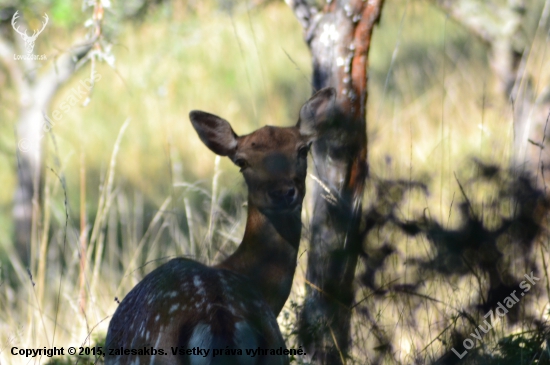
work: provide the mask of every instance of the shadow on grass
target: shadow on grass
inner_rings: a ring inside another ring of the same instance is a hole
[[[401,363],[394,355],[401,350],[397,345],[401,339],[379,321],[376,309],[391,301],[407,309],[407,319],[399,318],[420,335],[423,324],[419,313],[429,305],[442,308],[435,334],[429,339],[422,338],[424,348],[413,350],[414,364],[550,364],[545,341],[550,330],[542,315],[533,308],[542,295],[547,296],[547,277],[545,256],[547,249],[545,222],[549,209],[549,202],[527,174],[490,165],[474,160],[476,176],[463,181],[455,175],[461,198],[454,197],[460,221],[454,228],[431,217],[428,207],[419,218],[408,220],[400,219],[408,193],[429,195],[427,184],[418,181],[382,180],[373,181],[376,198],[364,213],[364,237],[361,255],[364,268],[359,277],[360,286],[370,294],[356,308],[376,342],[374,359],[370,356],[372,365],[393,362]],[[471,277],[467,305],[453,306],[453,300],[447,295],[459,290],[459,283]],[[403,265],[407,267],[407,276],[385,282],[379,278],[392,278],[392,258],[404,258]],[[407,252],[400,237],[423,240],[427,251],[423,254]],[[443,355],[435,359],[426,351],[433,344],[440,349],[445,349]],[[494,331],[493,324],[502,325],[506,330]],[[379,234],[384,230],[392,234]]]

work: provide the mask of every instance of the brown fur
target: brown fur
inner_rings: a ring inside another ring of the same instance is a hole
[[[213,152],[228,157],[239,166],[248,187],[248,214],[244,237],[238,249],[224,261],[211,268],[189,259],[174,259],[151,272],[125,297],[111,320],[106,341],[106,350],[148,348],[163,349],[168,355],[107,355],[105,364],[129,364],[139,359],[139,364],[186,364],[191,362],[191,356],[173,356],[170,349],[178,347],[186,349],[193,347],[231,349],[261,348],[274,349],[285,346],[276,319],[290,293],[296,264],[301,231],[300,211],[304,196],[307,165],[307,150],[316,130],[324,122],[334,96],[334,89],[324,89],[312,97],[304,106],[297,126],[283,128],[266,126],[248,135],[238,137],[228,122],[214,115],[202,112],[191,112],[190,118],[200,138]],[[210,364],[249,364],[282,365],[290,363],[287,356],[244,357],[222,356],[208,358]],[[197,357],[197,361],[206,359]]]

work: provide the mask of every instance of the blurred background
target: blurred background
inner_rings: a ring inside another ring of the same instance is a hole
[[[184,255],[205,263],[216,263],[236,248],[244,232],[246,189],[237,169],[228,159],[218,158],[200,142],[187,117],[191,109],[205,110],[229,120],[238,134],[246,134],[263,125],[289,126],[296,123],[299,109],[312,93],[312,59],[302,29],[291,8],[282,1],[203,0],[199,1],[140,0],[132,1],[0,1],[0,347],[0,364],[28,363],[29,359],[10,355],[10,349],[101,345],[118,301],[149,272],[171,258]],[[549,1],[470,1],[386,0],[373,36],[369,58],[367,120],[369,174],[364,195],[363,245],[356,273],[350,349],[341,358],[347,364],[550,364],[548,321],[549,311],[547,170],[547,117],[550,111]],[[304,298],[311,198],[303,211],[304,233],[293,291],[278,320],[289,348],[302,345],[296,335],[297,317]],[[531,271],[540,279],[532,289],[461,359],[449,350],[462,344],[484,319],[484,315],[512,292]],[[44,29],[36,37],[32,54],[46,59],[25,59],[13,55],[29,55],[19,31]],[[31,360],[43,363],[102,363],[92,357]],[[311,363],[306,355],[292,363]],[[25,175],[39,170],[39,180]]]

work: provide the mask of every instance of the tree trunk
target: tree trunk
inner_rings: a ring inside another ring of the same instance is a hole
[[[550,166],[550,156],[542,151],[543,144],[548,138],[543,135],[548,115],[550,88],[546,87],[537,95],[536,77],[532,77],[527,66],[528,59],[538,32],[544,33],[548,26],[548,19],[550,15],[550,0],[545,0],[539,20],[538,28],[533,39],[527,39],[526,29],[534,25],[528,24],[526,1],[522,0],[509,0],[500,4],[479,0],[430,0],[437,6],[447,13],[450,17],[484,42],[488,47],[489,64],[497,80],[497,89],[505,101],[509,103],[513,111],[514,142],[513,147],[512,166],[523,171],[530,171],[538,176],[542,165],[546,171]],[[544,179],[537,179],[541,187],[550,182],[550,175]],[[536,67],[534,72],[539,72]]]
[[[75,71],[78,62],[84,58],[91,49],[93,43],[85,43],[80,46],[72,47],[72,51],[59,57],[46,73],[37,76],[38,61],[28,60],[14,60],[14,54],[24,53],[21,44],[16,45],[0,35],[0,60],[6,67],[19,94],[20,106],[20,115],[17,123],[16,134],[18,142],[17,160],[18,176],[18,183],[14,196],[13,214],[15,234],[15,244],[19,255],[25,266],[32,267],[31,251],[38,252],[31,249],[32,242],[37,233],[32,231],[37,227],[31,223],[37,220],[39,212],[38,207],[39,192],[42,164],[42,143],[52,126],[44,115],[48,110],[52,100],[59,88],[68,81]],[[21,42],[21,38],[17,34],[12,38],[17,42]]]
[[[486,44],[489,48],[489,63],[497,79],[497,88],[502,95],[509,99],[515,83],[519,66],[523,52],[526,46],[524,37],[521,36],[524,10],[520,1],[510,1],[505,5],[499,5],[483,0],[431,0],[434,4],[443,10],[449,17],[468,30]]]
[[[361,202],[365,180],[368,172],[367,159],[366,119],[368,54],[373,28],[380,16],[383,0],[367,1],[330,1],[322,10],[310,5],[305,1],[288,1],[305,30],[305,39],[312,53],[313,65],[313,91],[330,86],[337,90],[336,112],[330,128],[313,144],[313,159],[318,180],[314,192],[314,214],[311,224],[311,244],[308,253],[308,261],[306,295],[304,306],[299,316],[298,332],[301,343],[307,348],[316,364],[344,364],[351,344],[351,308],[354,298],[353,282],[361,241],[360,236]]]

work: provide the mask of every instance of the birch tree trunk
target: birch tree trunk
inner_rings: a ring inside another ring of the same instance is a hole
[[[24,44],[18,34],[13,35],[13,42],[0,34],[0,60],[8,71],[10,78],[15,86],[19,95],[20,111],[19,118],[16,126],[18,182],[14,197],[13,215],[15,234],[15,245],[18,253],[25,266],[32,267],[33,258],[31,256],[31,247],[37,232],[32,231],[37,228],[32,222],[37,222],[40,211],[39,206],[39,188],[41,179],[43,142],[51,126],[45,116],[54,97],[60,87],[67,82],[76,70],[79,62],[87,56],[92,47],[93,43],[82,43],[82,45],[72,47],[70,52],[62,55],[53,62],[47,71],[42,74],[37,74],[41,61],[15,59],[14,54],[24,54]]]
[[[313,64],[313,91],[330,86],[337,90],[336,111],[330,127],[313,145],[313,157],[317,182],[314,192],[314,214],[311,224],[311,241],[308,257],[306,299],[299,317],[299,339],[312,355],[314,363],[331,365],[344,363],[351,345],[351,307],[354,300],[354,278],[361,242],[360,236],[361,202],[365,180],[368,173],[366,124],[367,78],[368,55],[373,29],[380,17],[383,0],[360,1],[355,0],[327,2],[322,10],[306,1],[287,0],[304,29],[305,39],[311,51]]]

